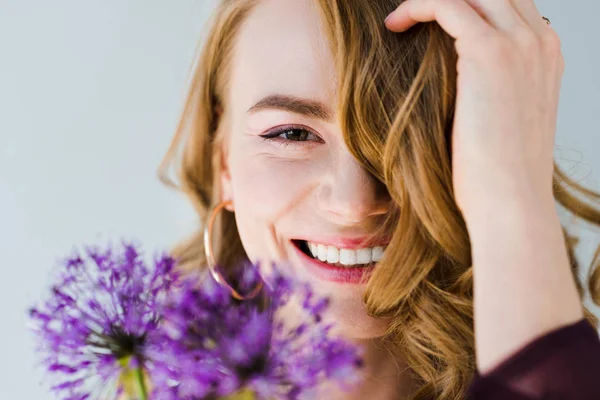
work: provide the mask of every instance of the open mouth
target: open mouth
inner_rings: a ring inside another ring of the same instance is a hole
[[[292,241],[303,253],[312,258],[314,258],[309,248],[308,243],[307,241],[303,240],[294,239]]]
[[[384,249],[383,246],[368,247],[356,249],[339,248],[332,246],[314,243],[305,240],[297,239],[293,239],[292,242],[299,250],[307,256],[313,259],[334,267],[349,268],[366,268],[373,267],[383,256]]]

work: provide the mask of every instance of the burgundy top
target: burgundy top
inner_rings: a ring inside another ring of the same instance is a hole
[[[477,371],[468,390],[468,399],[473,400],[591,400],[600,400],[600,339],[596,330],[583,318],[576,323],[556,329],[530,342],[491,371],[482,376]]]

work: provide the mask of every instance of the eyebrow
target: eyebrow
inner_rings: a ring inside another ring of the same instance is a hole
[[[260,110],[269,109],[279,109],[289,111],[298,114],[327,121],[332,121],[332,113],[326,105],[316,100],[301,98],[293,96],[280,94],[272,94],[263,98],[247,110],[250,113],[256,112]]]

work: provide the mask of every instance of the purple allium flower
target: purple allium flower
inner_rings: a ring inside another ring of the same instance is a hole
[[[31,309],[30,313],[44,365],[58,383],[51,388],[63,399],[115,398],[124,390],[128,391],[133,379],[137,373],[137,382],[143,384],[144,375],[151,369],[152,361],[147,355],[147,348],[160,320],[159,303],[171,288],[175,278],[173,271],[175,260],[165,254],[155,256],[152,270],[146,266],[136,245],[122,241],[122,248],[116,250],[109,245],[104,249],[87,246],[84,257],[77,251],[65,259],[48,298],[39,306]]]
[[[185,279],[183,286],[164,308],[164,322],[159,330],[165,338],[159,341],[163,348],[154,348],[158,353],[154,357],[158,366],[155,377],[158,399],[213,399],[249,389],[257,399],[295,399],[316,389],[317,385],[325,380],[353,383],[358,377],[357,370],[362,364],[359,349],[342,340],[329,337],[330,326],[321,322],[321,314],[327,307],[328,301],[313,294],[309,286],[282,274],[281,269],[274,265],[274,272],[265,283],[263,296],[252,300],[238,301],[232,298],[227,290],[215,282],[208,274]],[[276,314],[291,302],[292,296],[298,296],[304,319],[292,324],[283,322]],[[248,292],[259,281],[258,266],[245,266],[241,271],[242,277],[237,284]]]

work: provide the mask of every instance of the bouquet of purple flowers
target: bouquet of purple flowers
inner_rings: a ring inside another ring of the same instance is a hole
[[[263,284],[261,295],[249,301],[232,299],[230,292],[205,273],[180,275],[176,271],[176,261],[164,253],[154,257],[153,267],[147,267],[137,246],[123,241],[121,248],[86,246],[84,256],[76,251],[63,262],[47,299],[29,311],[44,366],[56,382],[50,389],[66,400],[103,399],[173,400],[178,399],[284,399],[313,398],[318,386],[325,381],[337,381],[345,390],[358,381],[361,362],[360,349],[330,334],[332,326],[324,323],[320,316],[328,305],[328,299],[316,296],[309,286],[286,275],[276,265],[269,277],[261,277],[255,264],[242,265],[237,286],[242,290]],[[301,307],[303,317],[292,324],[280,318],[281,311],[293,298]]]

